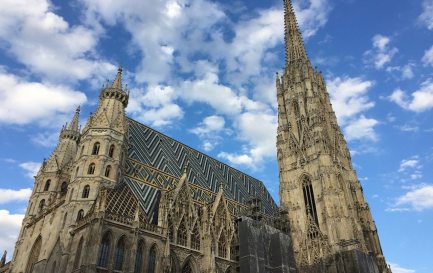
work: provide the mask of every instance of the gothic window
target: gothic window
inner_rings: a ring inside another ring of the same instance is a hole
[[[144,244],[143,240],[140,240],[138,244],[137,251],[136,250],[135,260],[134,273],[142,273],[142,260],[143,254]]]
[[[114,154],[115,149],[115,145],[113,144],[112,144],[109,149],[109,151],[108,156],[112,158]]]
[[[94,143],[92,151],[92,155],[97,155],[99,154],[100,144],[101,143],[98,142]]]
[[[82,198],[88,198],[89,196],[90,190],[90,186],[88,185],[86,185],[83,190],[82,194]]]
[[[95,164],[93,163],[91,163],[88,168],[88,174],[94,174],[95,170]]]
[[[153,247],[150,250],[148,260],[148,268],[147,273],[155,273],[156,265],[156,250],[155,246],[151,246]]]
[[[108,257],[110,249],[110,233],[108,232],[103,236],[99,250],[98,261],[97,265],[100,267],[106,268],[108,263]]]
[[[39,204],[39,211],[42,211],[44,209],[45,205],[45,199],[42,199]]]
[[[119,240],[116,247],[115,256],[114,270],[116,270],[121,271],[123,266],[124,257],[125,251],[125,236],[122,236]]]
[[[316,223],[318,226],[318,219],[316,207],[314,194],[311,180],[309,177],[305,175],[302,180],[303,193],[304,197],[304,201],[306,209],[306,214],[311,216],[312,218]]]
[[[49,178],[46,182],[44,187],[44,191],[48,191],[50,187],[51,181]]]
[[[64,181],[61,185],[60,192],[62,196],[65,195],[66,195],[68,187],[67,183],[65,182]]]
[[[233,235],[233,238],[231,242],[230,249],[230,259],[236,261],[238,261],[239,257],[239,246],[236,239],[236,235],[237,234]]]
[[[198,227],[198,225],[196,224],[191,235],[191,246],[193,249],[200,250],[200,235]]]
[[[177,244],[185,246],[187,245],[187,231],[184,222],[183,218],[179,226],[177,236]]]
[[[177,261],[173,253],[171,253],[170,256],[170,273],[176,273],[179,271],[177,270],[178,266]]]
[[[111,170],[111,165],[108,165],[105,170],[105,177],[108,177],[109,179]]]
[[[77,222],[83,219],[84,217],[84,211],[83,210],[79,210],[78,214],[77,215],[77,221],[76,219]]]
[[[74,265],[73,269],[78,269],[80,265],[81,253],[82,253],[83,243],[83,238],[81,237],[75,254]]]
[[[41,248],[42,240],[40,236],[36,239],[36,240],[30,252],[30,253],[26,268],[25,273],[30,273],[33,271],[33,267],[36,262],[38,262],[40,252]]]
[[[189,261],[183,266],[182,271],[182,273],[191,273],[193,272]]]
[[[226,258],[227,254],[227,249],[226,242],[225,238],[224,233],[221,233],[220,237],[218,241],[218,256],[221,257]]]

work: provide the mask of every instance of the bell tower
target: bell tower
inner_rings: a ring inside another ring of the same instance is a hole
[[[320,72],[313,68],[307,55],[291,1],[284,0],[285,43],[286,61],[283,75],[277,75],[276,81],[278,109],[277,151],[279,166],[280,192],[281,206],[288,210],[292,238],[298,267],[316,265],[333,258],[344,252],[358,251],[373,258],[380,272],[389,272],[383,256],[375,224],[370,213],[369,207],[364,198],[362,188],[353,168],[347,144],[337,122],[336,115],[332,108],[324,79]]]

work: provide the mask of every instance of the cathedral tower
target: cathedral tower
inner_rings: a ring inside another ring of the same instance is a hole
[[[278,107],[278,118],[277,149],[279,166],[281,206],[285,207],[288,211],[297,262],[300,267],[320,264],[336,257],[342,253],[353,251],[370,255],[374,260],[380,272],[387,272],[388,269],[384,260],[375,224],[370,213],[369,207],[364,198],[362,188],[351,163],[351,159],[347,144],[340,129],[327,92],[325,82],[320,72],[313,68],[307,55],[292,5],[291,0],[284,0],[285,41],[286,63],[283,75],[276,80]]]

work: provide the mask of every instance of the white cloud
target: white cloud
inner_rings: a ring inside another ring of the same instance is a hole
[[[213,150],[216,145],[220,142],[221,138],[219,133],[224,130],[225,120],[222,116],[213,115],[204,118],[202,122],[195,128],[188,130],[191,132],[199,136],[203,141],[202,146],[205,151],[209,151]]]
[[[430,30],[433,30],[433,1],[431,0],[423,0],[422,6],[423,10],[421,14],[418,19],[423,24]]]
[[[31,178],[32,178],[36,175],[39,170],[41,166],[41,163],[35,162],[24,162],[19,164],[19,166],[27,172],[27,176]]]
[[[320,28],[325,25],[328,19],[329,13],[331,10],[328,0],[309,0],[307,5],[305,2],[307,1],[295,0],[294,3],[294,7],[298,21],[302,30],[304,38],[308,38],[314,35],[318,30]]]
[[[338,77],[333,79],[328,79],[327,87],[333,108],[335,112],[340,125],[343,129],[345,136],[348,141],[365,139],[367,140],[376,141],[378,137],[374,129],[379,123],[376,119],[370,118],[366,118],[363,113],[374,107],[375,103],[369,99],[367,94],[369,89],[374,85],[374,82],[357,77],[353,78],[347,77],[342,78]]]
[[[433,208],[433,185],[421,185],[407,192],[403,195],[397,198],[395,205],[396,208],[413,210],[420,211]]]
[[[22,214],[10,214],[10,212],[6,210],[0,210],[0,250],[7,250],[9,258],[12,256],[15,245],[21,226],[24,215]]]
[[[420,89],[412,93],[410,99],[407,95],[403,90],[399,89],[394,90],[392,94],[387,98],[391,101],[394,102],[404,109],[416,112],[421,112],[429,110],[433,107],[433,83],[432,78],[422,83]]]
[[[417,132],[419,131],[419,127],[415,125],[405,124],[401,126],[397,126],[398,129],[404,132]]]
[[[427,66],[427,65],[432,66],[433,66],[433,45],[430,49],[426,50],[422,58],[422,60],[423,64]]]
[[[393,273],[414,273],[417,272],[413,269],[410,269],[404,268],[400,266],[399,265],[394,263],[390,263],[391,269]]]
[[[405,159],[407,160],[402,160],[400,163],[399,172],[402,172],[407,169],[411,168],[415,168],[419,167],[419,163],[420,163],[418,159]]]
[[[182,118],[184,113],[180,106],[175,103],[176,96],[174,90],[171,86],[150,86],[147,91],[140,89],[136,89],[131,92],[131,98],[128,106],[126,110],[135,118],[145,123],[149,123],[152,125],[157,127],[171,124],[171,123]]]
[[[31,136],[31,141],[38,145],[39,145],[43,147],[55,147],[57,144],[59,140],[59,132],[41,132]]]
[[[375,103],[369,100],[367,93],[370,88],[374,85],[374,82],[357,77],[353,78],[347,77],[339,77],[332,79],[328,79],[327,84],[327,88],[330,95],[332,105],[340,124],[346,124],[349,120],[357,115],[374,107]]]
[[[4,73],[0,70],[0,123],[13,124],[26,124],[34,122],[47,125],[52,125],[52,123],[58,124],[59,115],[71,115],[76,106],[85,102],[86,98],[85,94],[60,85],[45,84],[37,82],[29,82],[14,75]]]
[[[365,139],[373,141],[375,141],[379,138],[374,130],[374,127],[380,123],[376,119],[367,118],[363,115],[362,114],[359,118],[352,121],[344,128],[344,132],[346,137],[348,141],[354,140]]]
[[[10,189],[4,189],[0,188],[0,204],[4,204],[12,202],[23,201],[28,201],[32,191],[30,188],[16,190]]]
[[[94,49],[98,41],[98,33],[92,30],[79,25],[71,26],[61,17],[54,13],[55,8],[48,0],[27,0],[21,1],[7,0],[2,2],[2,8],[0,12],[0,44],[19,62],[25,65],[33,72],[55,81],[68,80],[94,79],[96,77],[102,80],[103,76],[115,71],[115,66],[105,61],[100,61]]]
[[[398,49],[394,47],[388,47],[391,40],[389,37],[378,34],[372,38],[373,45],[372,49],[365,52],[364,55],[368,63],[373,63],[376,69],[384,69],[385,65],[389,63],[398,52]]]

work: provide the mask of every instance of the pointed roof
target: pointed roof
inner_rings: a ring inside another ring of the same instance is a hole
[[[113,82],[111,87],[114,88],[118,89],[122,89],[122,66],[120,66],[119,65],[118,70],[116,77]]]
[[[79,118],[80,110],[80,106],[78,106],[73,117],[71,122],[67,128],[68,130],[72,130],[78,132],[79,130]]]
[[[291,0],[284,0],[284,13],[285,35],[286,59],[286,63],[290,63],[301,60],[308,60],[301,33],[299,28],[294,10],[292,4]]]

